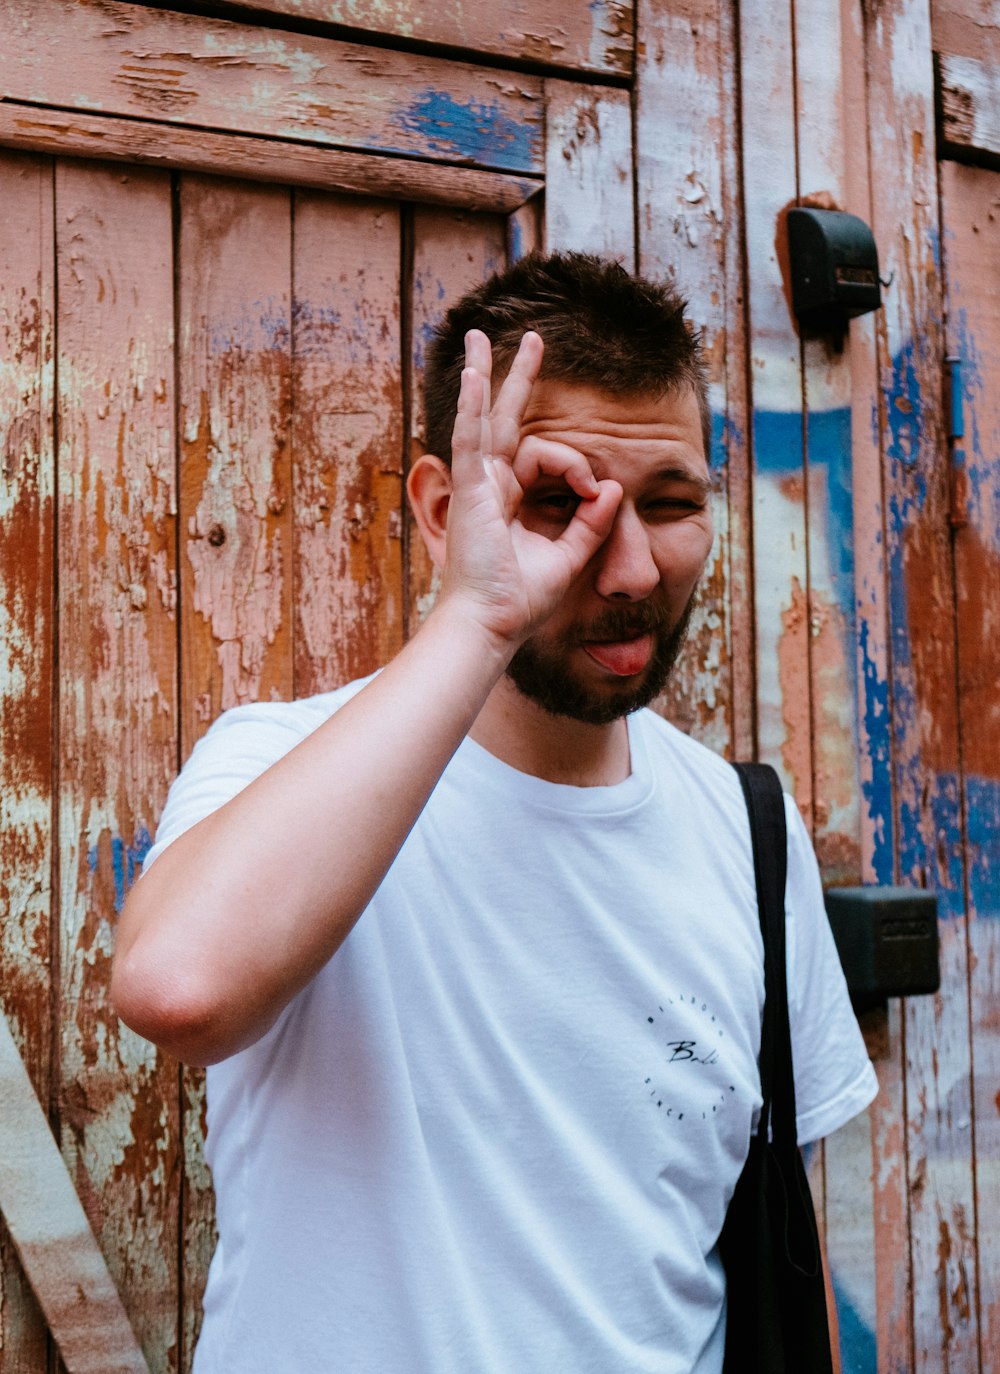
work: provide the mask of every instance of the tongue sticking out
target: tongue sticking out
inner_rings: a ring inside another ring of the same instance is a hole
[[[634,639],[612,642],[591,642],[584,645],[588,654],[602,666],[617,675],[624,676],[633,675],[643,670],[651,657],[653,646],[653,636],[648,633]]]

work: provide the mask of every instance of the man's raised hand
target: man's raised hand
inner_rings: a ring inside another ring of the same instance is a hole
[[[526,333],[495,403],[491,405],[492,350],[485,334],[473,329],[466,337],[466,355],[452,443],[452,492],[448,517],[447,547],[442,595],[461,598],[486,630],[516,647],[553,612],[569,586],[608,536],[622,494],[616,481],[596,481],[585,456],[570,447],[535,438],[521,442],[521,426],[541,364],[543,345],[537,333]],[[527,528],[520,518],[523,497],[530,484],[547,477],[563,481],[579,501],[556,536]]]

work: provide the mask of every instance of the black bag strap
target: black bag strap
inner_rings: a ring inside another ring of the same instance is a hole
[[[785,931],[785,894],[787,871],[787,833],[783,792],[779,776],[769,764],[739,763],[735,764],[747,804],[752,840],[759,917],[764,948],[765,1001],[761,1040],[760,1067],[763,1102],[759,1130],[766,1133],[770,1124],[772,1147],[784,1161],[797,1149],[795,1099],[787,989]]]

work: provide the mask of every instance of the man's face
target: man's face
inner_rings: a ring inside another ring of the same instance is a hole
[[[656,400],[611,395],[574,384],[551,380],[536,383],[522,427],[522,438],[531,435],[570,446],[586,456],[597,479],[612,478],[621,483],[624,494],[609,536],[570,588],[556,613],[518,650],[507,671],[518,690],[550,712],[598,725],[607,724],[649,702],[662,690],[683,640],[697,581],[713,540],[709,477],[696,395],[686,388]],[[542,478],[525,492],[519,517],[526,527],[556,538],[567,522],[578,500],[561,479]]]

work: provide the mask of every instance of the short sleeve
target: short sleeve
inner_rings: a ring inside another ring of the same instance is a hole
[[[331,693],[289,703],[257,703],[233,708],[223,713],[200,739],[170,789],[153,844],[145,859],[144,872],[174,840],[225,804],[290,751],[370,681],[368,677]]]
[[[786,796],[788,835],[788,879],[786,891],[787,965],[799,1144],[806,1144],[831,1134],[869,1104],[879,1088],[851,1003],[825,909],[819,870],[807,832],[794,801]]]

